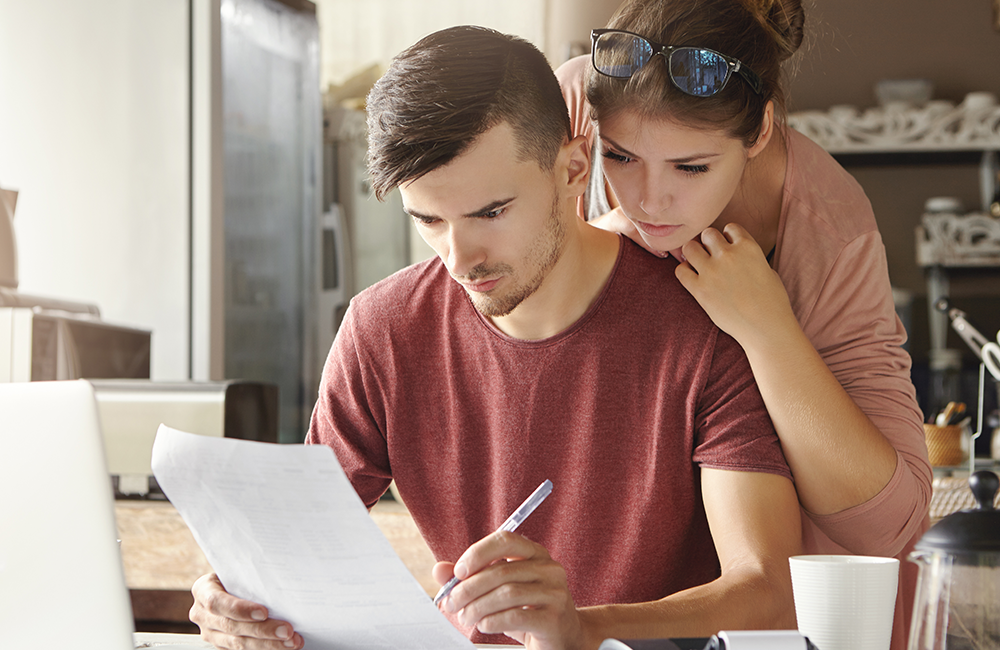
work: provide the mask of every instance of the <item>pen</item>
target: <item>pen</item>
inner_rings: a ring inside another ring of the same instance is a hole
[[[498,532],[502,531],[513,532],[545,499],[551,492],[553,488],[552,482],[547,479],[516,509],[498,529]],[[437,606],[453,589],[461,581],[456,577],[452,577],[439,591],[433,599],[434,605]]]

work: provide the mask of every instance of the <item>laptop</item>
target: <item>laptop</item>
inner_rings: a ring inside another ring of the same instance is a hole
[[[96,402],[90,383],[79,381],[0,383],[0,635],[2,648],[16,650],[45,647],[78,650],[133,650],[133,614],[117,540],[112,486],[106,465]]]

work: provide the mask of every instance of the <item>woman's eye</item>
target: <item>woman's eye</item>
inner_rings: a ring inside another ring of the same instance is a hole
[[[677,166],[678,170],[684,173],[693,175],[702,174],[708,171],[708,165],[703,164],[701,165],[686,165],[682,164]]]
[[[430,226],[437,222],[437,219],[430,217],[419,216],[411,215],[415,222],[419,225]]]
[[[607,150],[602,153],[602,157],[613,162],[621,164],[626,164],[631,161],[631,158],[620,154],[610,150]]]

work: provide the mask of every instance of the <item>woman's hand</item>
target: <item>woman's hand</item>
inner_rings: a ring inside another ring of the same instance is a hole
[[[782,324],[798,327],[785,289],[779,277],[769,265],[760,247],[750,234],[739,225],[730,223],[720,232],[713,227],[701,232],[700,240],[691,240],[682,247],[684,260],[676,269],[676,277],[698,302],[718,327],[737,340],[745,349],[763,336],[772,336],[779,332]]]

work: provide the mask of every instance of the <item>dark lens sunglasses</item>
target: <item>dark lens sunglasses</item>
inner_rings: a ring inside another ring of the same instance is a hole
[[[710,49],[691,47],[677,47],[654,43],[637,34],[621,30],[607,29],[594,29],[592,33],[592,63],[595,70],[604,75],[616,78],[629,78],[650,61],[657,54],[663,56],[668,68],[670,79],[677,88],[686,94],[699,97],[709,97],[718,93],[726,86],[733,72],[738,73],[758,95],[763,91],[760,77],[736,59]]]

